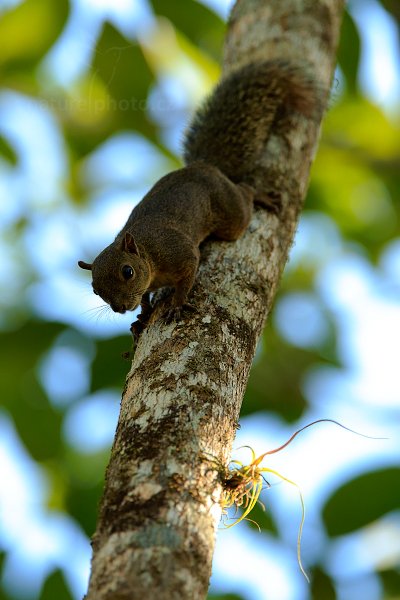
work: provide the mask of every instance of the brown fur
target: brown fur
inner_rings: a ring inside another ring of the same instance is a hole
[[[186,136],[184,157],[187,166],[169,174],[159,180],[132,212],[126,224],[113,242],[98,255],[92,265],[79,261],[81,268],[92,269],[94,291],[108,303],[114,311],[122,313],[137,308],[145,294],[144,307],[148,316],[148,292],[167,286],[174,288],[168,319],[178,318],[193,285],[200,257],[199,244],[210,235],[222,240],[233,241],[241,236],[249,224],[254,200],[268,207],[268,200],[245,183],[254,162],[268,140],[272,129],[295,110],[310,118],[319,112],[319,94],[308,77],[298,68],[281,61],[273,61],[245,66],[221,81],[210,98],[196,114]],[[134,327],[133,331],[139,332],[145,324],[142,317],[140,327]],[[133,274],[127,278],[126,272]]]

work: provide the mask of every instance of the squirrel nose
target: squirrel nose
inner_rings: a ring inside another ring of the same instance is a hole
[[[124,304],[122,304],[119,306],[115,304],[111,303],[110,305],[112,310],[121,314],[124,314],[126,311],[126,305]]]

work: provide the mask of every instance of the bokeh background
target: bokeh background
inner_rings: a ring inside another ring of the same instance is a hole
[[[158,177],[179,166],[182,132],[191,112],[218,78],[224,27],[230,2],[221,0],[0,0],[0,445],[0,598],[4,600],[74,600],[83,596],[89,572],[90,544],[128,363],[120,357],[130,346],[129,325],[133,316],[114,315],[91,293],[90,276],[76,267],[77,259],[90,260],[116,235],[133,206]],[[209,599],[256,600],[398,600],[400,596],[400,342],[400,47],[399,43],[400,5],[398,0],[353,0],[345,16],[338,68],[303,217],[275,305],[256,356],[245,398],[237,445],[250,444],[258,454],[281,444],[299,427],[317,418],[333,418],[360,432],[389,439],[371,441],[324,422],[302,433],[286,450],[269,458],[267,465],[299,483],[307,509],[302,546],[303,561],[313,580],[308,586],[296,563],[296,542],[301,510],[296,490],[271,478],[262,498],[267,511],[256,508],[253,516],[262,530],[247,522],[219,533]],[[239,449],[233,456],[246,458]]]

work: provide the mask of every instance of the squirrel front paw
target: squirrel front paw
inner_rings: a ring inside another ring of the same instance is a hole
[[[186,303],[181,306],[169,308],[163,315],[164,320],[168,324],[180,321],[182,317],[182,313],[185,311],[196,312],[196,308],[192,304]]]
[[[145,328],[145,324],[144,324],[138,320],[135,320],[131,325],[130,329],[135,345],[136,345],[139,339],[140,335],[143,331]]]

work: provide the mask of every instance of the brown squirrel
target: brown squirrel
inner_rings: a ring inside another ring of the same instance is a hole
[[[316,117],[320,110],[320,95],[313,80],[305,74],[304,69],[281,60],[273,60],[246,65],[222,79],[206,102],[197,112],[186,134],[184,145],[184,158],[186,166],[161,178],[133,210],[126,223],[113,242],[100,253],[91,265],[79,260],[79,267],[92,271],[94,293],[100,295],[115,312],[124,313],[135,309],[141,303],[142,313],[132,327],[132,333],[138,335],[145,325],[151,312],[149,293],[165,286],[175,288],[166,316],[167,321],[179,319],[193,285],[200,258],[199,244],[210,235],[221,240],[234,241],[244,233],[250,221],[254,201],[271,209],[271,200],[264,194],[252,187],[251,173],[274,127],[296,112],[310,118]]]

